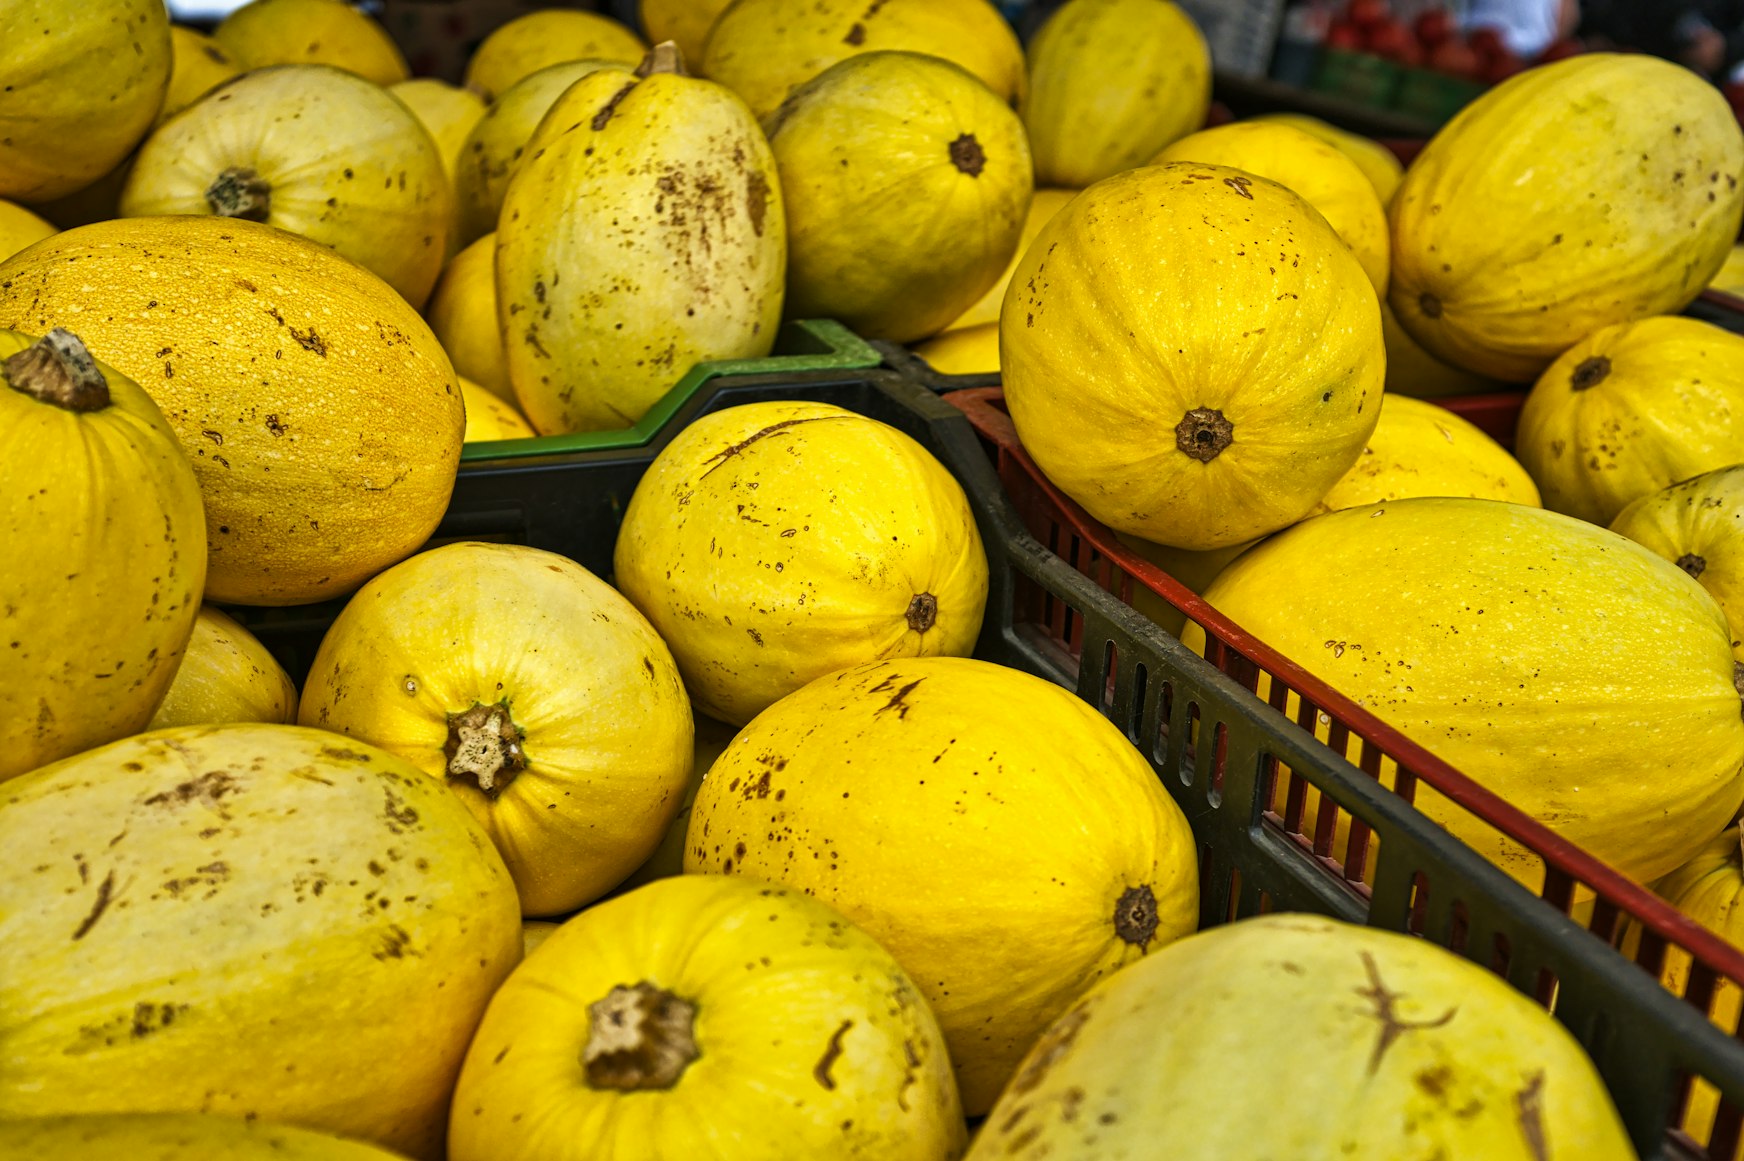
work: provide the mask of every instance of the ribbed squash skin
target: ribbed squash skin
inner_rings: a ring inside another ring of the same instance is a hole
[[[468,379],[510,405],[517,405],[509,376],[498,316],[495,276],[495,235],[493,231],[465,248],[449,261],[426,309],[425,317],[460,377]]]
[[[255,0],[233,11],[215,30],[215,39],[248,69],[291,64],[321,64],[341,68],[383,87],[408,79],[409,69],[397,45],[381,26],[357,8],[340,0]]]
[[[500,398],[468,379],[462,377],[458,380],[466,408],[466,425],[464,441],[470,443],[534,437],[536,434],[513,404]]]
[[[1025,217],[1018,245],[1002,275],[986,293],[953,321],[947,331],[986,326],[996,327],[1007,288],[1024,251],[1050,220],[1081,191],[1075,189],[1035,188]]]
[[[391,85],[388,90],[412,111],[436,143],[446,172],[452,182],[455,176],[461,152],[472,130],[486,113],[486,104],[477,94],[432,78],[418,78]]]
[[[112,1114],[108,1115],[34,1118],[0,1121],[0,1156],[10,1161],[51,1157],[59,1161],[193,1161],[361,1161],[394,1161],[394,1155],[372,1146],[298,1128],[220,1116],[192,1114]]]
[[[291,723],[296,717],[298,690],[282,666],[247,629],[219,609],[208,606],[201,608],[190,640],[166,697],[153,716],[148,728],[154,730],[179,726],[247,722]]]
[[[621,62],[633,66],[646,53],[646,47],[634,33],[615,21],[594,12],[550,9],[527,13],[495,29],[476,50],[468,62],[464,83],[492,103],[523,79],[552,65],[583,60]]]
[[[173,68],[167,92],[154,126],[159,125],[198,100],[212,89],[240,74],[244,68],[215,39],[182,25],[172,25]]]
[[[1312,116],[1292,113],[1268,113],[1254,119],[1280,122],[1301,129],[1336,147],[1358,165],[1371,182],[1384,207],[1389,204],[1403,176],[1404,168],[1394,153],[1374,140],[1348,132]]]
[[[1682,568],[1699,582],[1720,605],[1730,627],[1735,658],[1744,662],[1744,466],[1735,465],[1702,475],[1640,498],[1623,509],[1609,527]]]
[[[1470,371],[1515,382],[1533,380],[1561,353],[1601,327],[1679,310],[1705,287],[1724,261],[1744,216],[1744,134],[1719,91],[1693,72],[1651,56],[1592,53],[1527,70],[1472,102],[1441,130],[1411,165],[1391,204],[1393,259],[1392,304],[1402,325],[1434,356]]]

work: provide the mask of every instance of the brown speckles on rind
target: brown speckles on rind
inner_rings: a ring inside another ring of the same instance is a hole
[[[834,1091],[836,1084],[830,1073],[832,1068],[843,1052],[843,1038],[853,1026],[853,1020],[844,1019],[831,1036],[822,1055],[813,1070],[813,1076],[819,1085],[827,1091]]]
[[[638,85],[640,81],[631,81],[615,92],[595,114],[590,123],[591,129],[596,132],[603,131],[612,119],[620,105]]]
[[[763,235],[769,192],[769,183],[762,173],[753,170],[746,174],[747,190],[747,209],[754,233],[758,238]]]
[[[1092,996],[1085,999],[1054,1021],[1032,1049],[1023,1066],[1010,1084],[1008,1092],[1019,1095],[1035,1090],[1043,1081],[1054,1065],[1071,1051],[1078,1035],[1089,1019],[1096,997]]]

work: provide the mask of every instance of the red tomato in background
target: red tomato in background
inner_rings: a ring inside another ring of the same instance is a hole
[[[1455,29],[1451,15],[1445,9],[1433,9],[1419,14],[1414,24],[1415,37],[1427,49],[1432,49],[1444,42],[1454,35]]]
[[[1361,51],[1363,44],[1362,32],[1353,24],[1338,20],[1329,27],[1325,42],[1326,47],[1346,51]]]
[[[1476,52],[1464,41],[1458,38],[1450,38],[1434,48],[1426,58],[1427,67],[1445,74],[1475,80],[1479,78],[1483,63]]]
[[[1389,12],[1386,0],[1351,0],[1346,12],[1346,18],[1352,23],[1366,30],[1387,20],[1389,16]]]

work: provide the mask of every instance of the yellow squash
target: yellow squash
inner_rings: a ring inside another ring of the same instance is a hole
[[[1153,163],[1196,162],[1228,167],[1269,179],[1288,188],[1319,211],[1355,255],[1380,296],[1386,294],[1389,266],[1388,228],[1385,210],[1364,172],[1341,151],[1312,134],[1276,121],[1236,122],[1198,132],[1174,142],[1156,156]]]
[[[328,66],[292,66],[258,71],[236,80],[160,128],[139,152],[121,196],[121,214],[130,217],[178,214],[212,215],[265,223],[312,239],[378,274],[415,307],[423,305],[443,265],[454,210],[451,192],[436,143],[406,106],[371,82]]]
[[[1399,324],[1389,302],[1384,298],[1380,301],[1383,339],[1386,355],[1385,392],[1427,399],[1491,392],[1504,389],[1506,384],[1465,371],[1443,362],[1427,352]]]
[[[914,347],[914,352],[938,372],[951,375],[992,373],[999,371],[999,331],[997,322],[962,328],[952,328]]]
[[[1033,192],[1021,231],[1019,243],[1002,275],[984,295],[952,322],[948,331],[997,324],[1008,284],[1024,252],[1045,225],[1081,191],[1074,189],[1036,188]]]
[[[939,57],[959,65],[985,83],[1001,101],[1015,107],[1025,91],[1025,64],[1021,47],[1009,23],[988,0],[881,0],[873,5],[860,0],[735,0],[713,24],[702,63],[702,73],[736,91],[760,119],[774,112],[794,89],[851,55],[881,50],[909,51]]]
[[[1066,691],[1038,678],[979,661],[936,657],[872,663],[822,677],[761,715],[738,736],[705,778],[692,812],[685,862],[687,872],[730,873],[780,882],[835,906],[888,948],[919,985],[945,1030],[967,1113],[984,1114],[1037,1034],[1095,980],[1193,930],[1198,921],[1197,851],[1185,818],[1145,760],[1107,720]]]
[[[1026,448],[1052,480],[1105,524],[1147,540],[1191,550],[1240,544],[1301,519],[1356,460],[1378,419],[1384,364],[1378,301],[1360,264],[1322,216],[1294,193],[1263,178],[1220,166],[1176,163],[1119,174],[1078,196],[1045,227],[1018,265],[1001,316],[1001,359],[1007,403]]]
[[[1229,618],[1415,741],[1576,844],[1640,881],[1651,881],[1685,862],[1744,802],[1744,734],[1728,627],[1711,597],[1674,565],[1613,533],[1542,509],[1488,500],[1420,498],[1346,510],[1310,520],[1253,548],[1224,570],[1203,596]],[[1536,887],[1543,874],[1539,860],[1425,785],[1417,787],[1416,806],[1514,876]],[[1204,634],[1190,624],[1182,642],[1203,651]]]
[[[1734,245],[1728,254],[1723,264],[1709,284],[1709,288],[1737,296],[1744,295],[1744,245]]]
[[[107,221],[59,234],[0,265],[0,325],[40,333],[56,325],[76,326],[92,350],[148,388],[194,463],[205,505],[208,551],[207,600],[248,604],[301,604],[343,594],[422,544],[437,526],[451,494],[464,425],[463,404],[446,356],[417,314],[381,280],[310,240],[252,223],[208,216]]]
[[[321,64],[340,68],[383,86],[406,80],[410,71],[396,44],[376,22],[344,0],[253,0],[232,12],[215,30],[215,39],[247,69],[290,64]]]
[[[1118,533],[1117,537],[1125,547],[1161,570],[1196,594],[1201,594],[1229,564],[1256,542],[1252,541],[1217,549],[1197,551],[1173,548],[1144,540],[1126,533]],[[1185,615],[1165,599],[1140,583],[1135,583],[1128,599],[1133,607],[1171,634],[1180,637],[1186,625]]]
[[[173,54],[173,67],[166,95],[153,128],[197,101],[214,88],[240,74],[244,68],[214,39],[183,25],[173,25],[170,30]]]
[[[305,685],[298,720],[378,745],[449,785],[489,832],[515,879],[525,915],[567,914],[612,889],[651,854],[677,810],[691,765],[693,734],[689,705],[669,650],[627,600],[582,567],[556,554],[516,545],[457,543],[420,554],[383,573],[354,596],[323,640]]]
[[[435,141],[446,173],[452,182],[455,178],[462,150],[473,129],[486,113],[486,104],[477,94],[432,78],[418,78],[391,85],[388,91],[409,108]]]
[[[509,405],[516,401],[508,376],[505,353],[498,318],[495,278],[495,236],[493,232],[464,248],[449,261],[425,311],[427,322],[451,360],[458,376],[472,381]]]
[[[522,926],[523,948],[523,957],[529,956],[562,926],[559,922],[542,920],[523,920]]]
[[[670,51],[655,50],[631,77],[615,71],[591,72],[568,89],[548,113],[506,195],[497,233],[498,308],[511,380],[522,411],[540,434],[621,429],[634,423],[698,361],[763,356],[771,350],[781,316],[787,233],[779,178],[766,139],[741,100],[720,85],[683,75]]]
[[[619,890],[625,891],[662,878],[674,877],[683,873],[685,844],[689,821],[697,791],[703,779],[737,733],[737,729],[700,713],[693,715],[695,729],[694,755],[689,779],[680,805],[659,845],[646,861],[620,885]]]
[[[1317,118],[1303,114],[1283,112],[1266,114],[1254,119],[1284,123],[1308,133],[1337,148],[1354,162],[1370,181],[1383,206],[1388,205],[1402,179],[1404,168],[1394,153],[1374,140],[1346,131]]]
[[[109,1112],[204,1112],[290,1123],[350,1136],[422,1158],[438,1157],[454,1079],[485,1004],[520,956],[519,915],[509,874],[470,814],[436,781],[388,754],[326,732],[282,725],[249,724],[168,729],[102,747],[12,781],[1,804],[0,943],[10,965],[0,984],[0,1117]]]
[[[1725,99],[1704,77],[1652,56],[1592,53],[1527,70],[1473,101],[1438,133],[1411,165],[1391,204],[1393,255],[1392,304],[1402,325],[1433,355],[1468,370],[1508,381],[1531,381],[1562,352],[1604,326],[1680,310],[1710,282],[1735,241],[1744,209],[1744,134]]]
[[[17,1161],[52,1158],[58,1161],[251,1161],[395,1161],[395,1155],[369,1145],[303,1129],[231,1117],[194,1114],[113,1114],[0,1120],[0,1160]]]
[[[1640,544],[1683,569],[1714,597],[1727,617],[1735,658],[1744,662],[1744,466],[1736,465],[1710,472],[1636,500],[1619,512],[1610,529]]]
[[[879,658],[969,654],[977,639],[987,594],[986,556],[963,490],[943,466],[909,437],[883,424],[827,404],[770,402],[723,409],[692,423],[660,452],[631,497],[614,553],[615,582],[670,644],[689,692],[704,713],[742,726],[774,702],[823,675]]]
[[[1627,504],[1682,480],[1744,461],[1744,338],[1714,325],[1682,317],[1659,317],[1603,328],[1562,354],[1535,384],[1522,409],[1517,436],[1517,455],[1541,488],[1547,508],[1608,525]]]
[[[539,1157],[544,1161],[592,1161],[599,1158],[731,1158],[735,1161],[796,1161],[807,1158],[877,1161],[950,1161],[962,1154],[966,1131],[939,1027],[914,983],[888,952],[834,911],[798,892],[717,875],[662,880],[604,904],[564,924],[510,977],[490,1006],[460,1075],[449,1138],[449,1161]]]
[[[0,330],[0,541],[6,552],[0,592],[0,780],[142,730],[169,687],[194,625],[206,571],[206,539],[198,486],[170,426],[142,389],[109,366],[96,362],[77,337],[57,329],[42,340]]]
[[[200,609],[190,641],[168,692],[149,723],[150,730],[182,726],[244,722],[289,723],[295,721],[298,696],[296,686],[280,664],[248,630],[222,611],[209,606]]]
[[[1226,1161],[1231,1158],[1481,1158],[1485,1161],[1635,1161],[1627,1132],[1597,1072],[1574,1038],[1551,1015],[1492,972],[1424,940],[1314,916],[1291,914],[1246,919],[1184,940],[1122,971],[1086,994],[1039,1039],[969,1153],[969,1161],[1097,1161],[1117,1157],[1166,1157],[1174,1161]]]
[[[978,79],[949,62],[911,52],[870,52],[848,57],[795,90],[767,123],[788,213],[787,297],[792,316],[836,318],[863,336],[909,343],[942,330],[989,291],[1014,258],[1031,198],[1032,167],[1021,121]]]
[[[0,199],[0,261],[57,232],[55,227],[49,222],[21,206]]]
[[[1191,17],[1169,0],[1070,0],[1050,17],[1028,46],[1029,88],[1021,110],[1035,156],[1036,179],[1040,184],[1080,188],[1144,163],[1167,144],[1197,130],[1204,122],[1211,98],[1211,56],[1204,38]]]
[[[464,83],[488,102],[494,102],[521,80],[552,65],[578,61],[609,61],[635,65],[648,49],[632,31],[617,22],[593,12],[550,9],[525,14],[495,29],[469,59]]]
[[[500,398],[468,379],[462,377],[458,380],[466,409],[466,425],[464,439],[466,443],[484,442],[532,437],[536,434],[513,404]]]
[[[639,0],[638,10],[641,26],[652,43],[674,41],[684,60],[698,66],[702,63],[708,35],[715,21],[732,0]]]

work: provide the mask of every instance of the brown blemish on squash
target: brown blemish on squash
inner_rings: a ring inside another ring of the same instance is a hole
[[[1159,921],[1156,897],[1148,884],[1126,889],[1117,901],[1112,923],[1119,938],[1130,945],[1143,948],[1154,937]]]
[[[1527,1145],[1536,1161],[1548,1161],[1549,1151],[1542,1119],[1542,1092],[1545,1078],[1543,1070],[1539,1070],[1532,1075],[1515,1099],[1516,1116]]]
[[[1612,368],[1610,360],[1604,356],[1592,356],[1582,361],[1571,374],[1570,385],[1572,391],[1584,391],[1598,385],[1608,377]]]
[[[865,40],[865,29],[863,24],[855,21],[844,38],[844,43],[856,47],[863,45]]]
[[[926,679],[918,678],[895,690],[887,703],[874,712],[879,714],[895,709],[899,720],[904,720],[910,708],[905,698]],[[880,692],[887,688],[896,678],[890,677],[869,692]]]
[[[290,336],[302,347],[325,359],[327,352],[327,345],[312,326],[305,331],[300,331],[294,327],[289,328]]]
[[[1200,407],[1189,410],[1175,428],[1177,449],[1202,463],[1209,463],[1233,443],[1233,425],[1219,410]]]
[[[639,82],[632,81],[613,94],[597,112],[591,120],[590,125],[593,131],[602,131],[610,121],[615,113],[618,106],[633,90]]]
[[[111,398],[107,382],[88,350],[77,336],[61,328],[55,328],[44,337],[0,363],[0,374],[13,389],[48,404],[80,414],[100,410],[110,406]]]
[[[827,1091],[833,1091],[837,1086],[829,1072],[842,1053],[842,1041],[845,1035],[853,1026],[853,1020],[844,1019],[829,1039],[823,1054],[813,1070],[814,1079]]]
[[[1249,191],[1252,184],[1252,180],[1244,176],[1234,176],[1222,179],[1224,184],[1246,199],[1253,200],[1253,195]]]
[[[759,172],[747,172],[747,210],[754,233],[758,238],[763,236],[769,190],[767,179]]]
[[[691,1003],[644,980],[631,987],[615,986],[607,996],[589,1006],[589,1036],[582,1055],[585,1076],[590,1088],[624,1091],[671,1088],[700,1054],[694,1039],[695,1007]]]
[[[1437,296],[1426,291],[1420,295],[1418,304],[1421,312],[1427,319],[1438,319],[1442,313],[1442,304]]]
[[[255,170],[245,167],[228,167],[217,176],[205,191],[205,200],[215,215],[265,223],[270,215],[272,187]]]
[[[1370,1001],[1375,1007],[1374,1015],[1382,1026],[1368,1063],[1368,1074],[1372,1076],[1376,1074],[1387,1050],[1406,1032],[1443,1027],[1457,1015],[1458,1005],[1454,1006],[1435,1019],[1423,1021],[1407,1021],[1397,1016],[1396,1005],[1402,994],[1389,991],[1380,975],[1378,966],[1371,953],[1365,950],[1359,953],[1369,979],[1369,987],[1356,989],[1356,994]]]
[[[745,439],[712,456],[706,462],[714,465],[704,472],[702,478],[706,477],[722,466],[730,459],[741,454],[749,447],[762,439],[781,431],[806,423],[835,420],[848,418],[844,416],[817,416],[806,418],[799,418],[784,420],[761,429]]]
[[[1011,1083],[1009,1092],[1020,1095],[1032,1091],[1040,1085],[1051,1068],[1071,1050],[1080,1031],[1089,1019],[1092,1000],[1083,1001],[1060,1017],[1051,1025],[1032,1049],[1023,1066]]]
[[[114,897],[114,873],[112,869],[99,885],[92,908],[75,930],[70,938],[74,941],[80,941],[88,934],[111,904]]]

